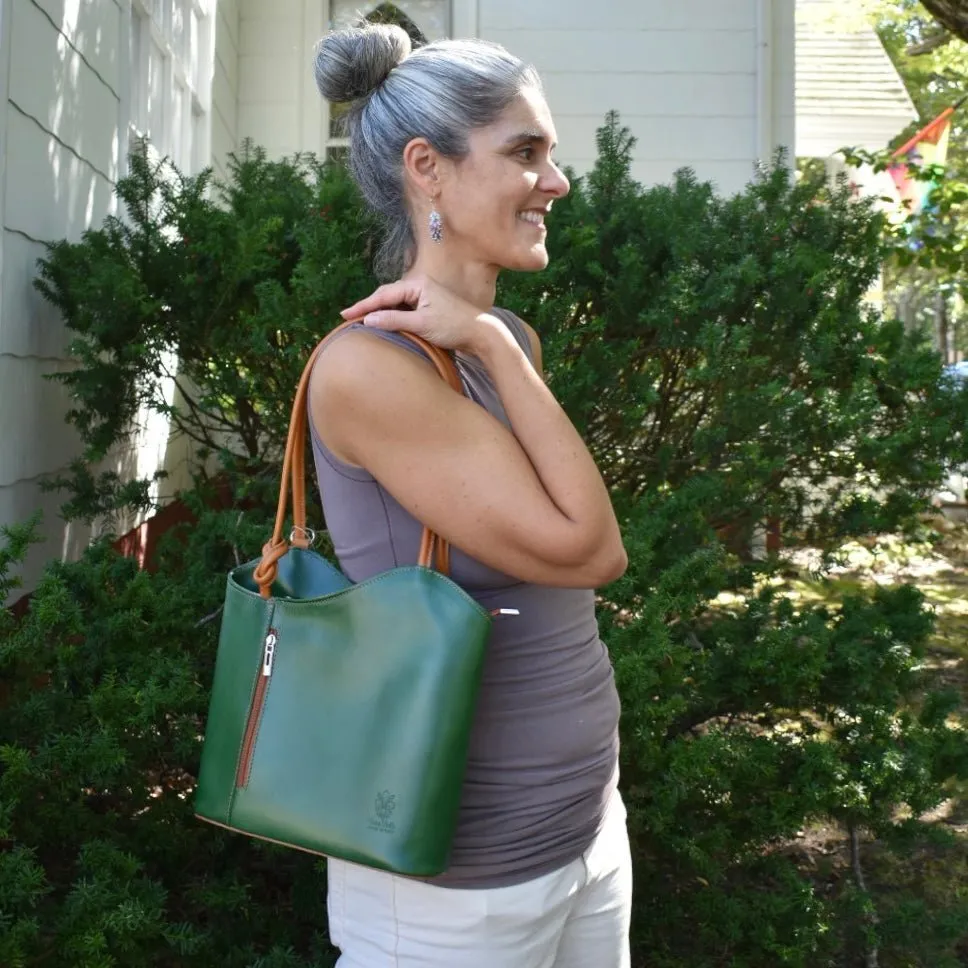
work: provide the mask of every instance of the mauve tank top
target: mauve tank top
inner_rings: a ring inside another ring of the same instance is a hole
[[[493,569],[453,548],[450,576],[486,609],[518,608],[520,615],[495,618],[489,642],[450,865],[444,874],[427,881],[447,887],[480,888],[507,886],[549,873],[581,856],[596,836],[617,782],[619,702],[609,657],[598,632],[593,590],[554,588],[525,583]],[[342,571],[354,582],[417,560],[422,527],[370,473],[339,461],[322,443],[310,419],[317,475],[327,524]],[[466,394],[508,427],[508,419],[488,373],[477,358],[455,354]],[[532,350],[522,323],[508,311],[494,310],[529,356]],[[396,333],[366,330],[419,355],[424,353]]]

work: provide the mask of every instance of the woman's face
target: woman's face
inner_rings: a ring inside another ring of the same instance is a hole
[[[558,141],[550,112],[542,94],[533,88],[525,88],[495,123],[470,133],[468,155],[446,166],[437,207],[443,219],[444,247],[448,256],[513,270],[541,270],[548,264],[544,219],[555,200],[568,194],[570,184],[551,156]]]

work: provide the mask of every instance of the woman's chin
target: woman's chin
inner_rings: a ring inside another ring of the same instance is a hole
[[[505,261],[505,268],[514,271],[540,271],[547,267],[550,259],[544,243],[533,246],[527,251],[514,252],[511,259]]]

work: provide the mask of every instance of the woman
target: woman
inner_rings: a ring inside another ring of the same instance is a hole
[[[538,336],[514,315],[493,306],[500,269],[538,271],[547,265],[545,217],[570,186],[552,158],[556,133],[536,72],[498,46],[477,41],[432,43],[411,52],[408,36],[398,27],[373,25],[331,33],[318,46],[314,70],[319,90],[331,102],[349,102],[350,167],[367,202],[384,218],[388,232],[380,263],[392,282],[342,313],[361,324],[344,330],[321,354],[310,387],[310,408],[316,463],[326,516],[341,566],[354,582],[416,559],[423,524],[453,543],[451,574],[483,607],[516,609],[520,614],[494,620],[450,867],[441,877],[418,881],[331,859],[328,902],[331,938],[342,950],[339,968],[619,968],[627,967],[631,872],[624,806],[617,792],[618,702],[610,663],[596,626],[593,589],[622,575],[628,562],[605,485],[580,437],[543,382]],[[453,352],[469,397],[457,396],[398,330],[407,330]]]

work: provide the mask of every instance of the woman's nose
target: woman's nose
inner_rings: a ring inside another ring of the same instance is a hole
[[[553,161],[544,179],[542,179],[541,190],[557,198],[565,197],[570,190],[570,183],[568,179],[558,166]]]

